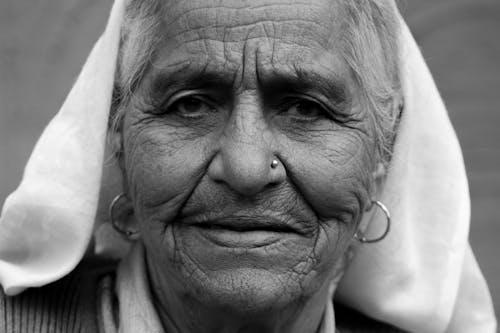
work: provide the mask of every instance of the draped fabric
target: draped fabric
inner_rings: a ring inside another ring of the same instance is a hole
[[[417,46],[401,18],[402,72],[405,102],[405,109],[400,125],[394,153],[381,199],[393,214],[394,226],[389,236],[378,244],[361,247],[342,280],[336,297],[367,315],[407,330],[423,332],[470,331],[493,332],[496,325],[488,289],[468,243],[470,212],[468,188],[461,152],[440,96]],[[72,270],[83,256],[92,236],[99,191],[106,190],[106,183],[101,183],[107,121],[110,107],[120,28],[124,7],[123,0],[116,0],[105,32],[92,51],[78,79],[60,111],[47,127],[38,142],[26,167],[22,182],[5,202],[0,220],[0,281],[7,294],[14,295],[26,288],[44,285],[60,278]],[[117,247],[115,242],[109,242],[111,234],[105,227],[97,237],[97,249],[101,252]],[[375,235],[384,227],[383,214],[376,214],[370,221],[368,233]]]
[[[446,110],[428,69],[407,27],[403,26],[402,71],[405,107],[394,151],[394,155],[381,199],[390,209],[394,222],[392,231],[386,240],[360,249],[355,260],[350,266],[340,285],[339,296],[347,303],[375,317],[412,331],[427,332],[446,332],[452,317],[461,324],[452,324],[466,333],[474,327],[480,331],[494,331],[495,327],[488,317],[493,316],[491,302],[486,284],[480,273],[468,243],[470,208],[468,186],[459,145],[447,115]],[[464,303],[468,304],[469,318],[453,316],[454,311],[459,312]],[[379,229],[384,227],[383,216],[370,222],[370,228]],[[476,287],[476,295],[461,291],[469,284]],[[478,303],[477,295],[482,295]],[[476,310],[485,315],[477,315]],[[471,275],[469,269],[476,272]]]
[[[0,219],[0,281],[7,294],[15,294],[27,287],[34,287],[47,284],[69,273],[77,264],[85,252],[91,237],[100,187],[108,116],[111,102],[121,22],[124,10],[124,1],[117,1],[110,16],[109,23],[102,37],[96,44],[76,82],[59,112],[49,124],[38,141],[25,169],[22,181],[17,190],[10,195],[5,202]]]

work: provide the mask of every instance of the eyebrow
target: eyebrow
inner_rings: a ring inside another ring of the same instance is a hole
[[[277,91],[285,91],[299,93],[310,91],[319,92],[334,103],[339,105],[349,103],[352,96],[348,84],[347,79],[339,75],[331,73],[320,73],[316,70],[303,68],[297,65],[295,65],[285,71],[275,68],[264,75],[259,75],[259,81],[264,90]]]
[[[189,63],[179,66],[173,66],[167,69],[161,70],[153,74],[152,80],[148,87],[152,96],[164,96],[174,91],[184,89],[198,89],[213,88],[215,87],[219,90],[230,91],[234,84],[235,77],[229,73],[225,73],[222,71],[214,71],[208,69],[208,65],[202,66],[194,66]]]
[[[274,67],[263,70],[257,70],[257,78],[258,84],[263,93],[269,95],[275,93],[303,93],[308,91],[320,93],[337,105],[347,105],[351,100],[352,94],[348,86],[347,79],[340,75],[331,72],[327,73],[320,73],[314,69],[304,68],[298,65],[292,65],[285,68],[278,68]],[[236,83],[237,71],[232,73],[227,70],[217,70],[209,67],[209,63],[204,65],[186,63],[182,65],[172,66],[154,73],[151,82],[148,87],[151,95],[156,100],[160,100],[178,90],[187,89],[215,89],[222,92],[232,92]]]

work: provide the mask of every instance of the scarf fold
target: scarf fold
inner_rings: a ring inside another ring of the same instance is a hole
[[[118,268],[116,283],[116,294],[118,298],[119,306],[119,316],[118,333],[134,333],[138,332],[149,333],[164,333],[162,324],[153,303],[148,280],[143,245],[139,242],[132,247],[129,255],[122,260]],[[173,331],[168,333],[176,333]]]
[[[475,327],[473,331],[494,332],[496,327],[491,299],[484,279],[473,256],[468,241],[470,214],[470,199],[463,157],[444,105],[427,66],[407,26],[403,23],[401,37],[402,76],[405,105],[388,175],[381,198],[391,212],[393,224],[390,234],[381,242],[360,247],[339,286],[338,296],[345,303],[375,318],[410,331],[427,332],[470,332],[469,327]],[[378,235],[384,226],[383,215],[377,215],[368,225],[374,235]],[[474,285],[478,298],[464,291]],[[466,312],[475,313],[479,311],[483,316],[465,317]]]
[[[14,295],[29,287],[38,287],[54,281],[68,274],[80,261],[86,250],[92,235],[94,220],[98,203],[108,118],[111,102],[121,25],[125,4],[121,0],[115,2],[105,31],[94,47],[76,82],[60,110],[46,128],[38,141],[26,166],[21,184],[5,201],[0,218],[0,282],[7,295]]]

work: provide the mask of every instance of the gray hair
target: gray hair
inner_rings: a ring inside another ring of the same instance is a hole
[[[400,72],[400,63],[398,39],[400,28],[396,4],[391,0],[341,0],[344,2],[345,16],[342,28],[342,55],[351,72],[362,95],[362,99],[374,119],[375,127],[375,142],[380,160],[387,165],[390,160],[402,103]],[[127,8],[122,29],[122,36],[110,123],[112,130],[119,131],[125,107],[129,104],[149,67],[161,38],[161,23],[164,7],[161,0],[131,0]]]

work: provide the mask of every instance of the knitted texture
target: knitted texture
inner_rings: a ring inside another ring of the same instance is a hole
[[[104,275],[112,273],[117,266],[112,262],[90,259],[83,262],[70,274],[58,281],[44,287],[29,289],[16,297],[6,297],[0,287],[0,333],[98,333],[97,298],[99,281]]]
[[[116,262],[94,258],[84,260],[74,271],[62,279],[44,287],[29,289],[17,296],[11,297],[6,296],[0,288],[0,333],[94,333],[101,332],[103,323],[100,300],[102,293],[111,293],[114,289],[114,272],[117,266]],[[337,328],[337,332],[346,333],[363,333],[373,332],[398,333],[403,331],[367,317],[360,313],[338,304],[334,304]]]

